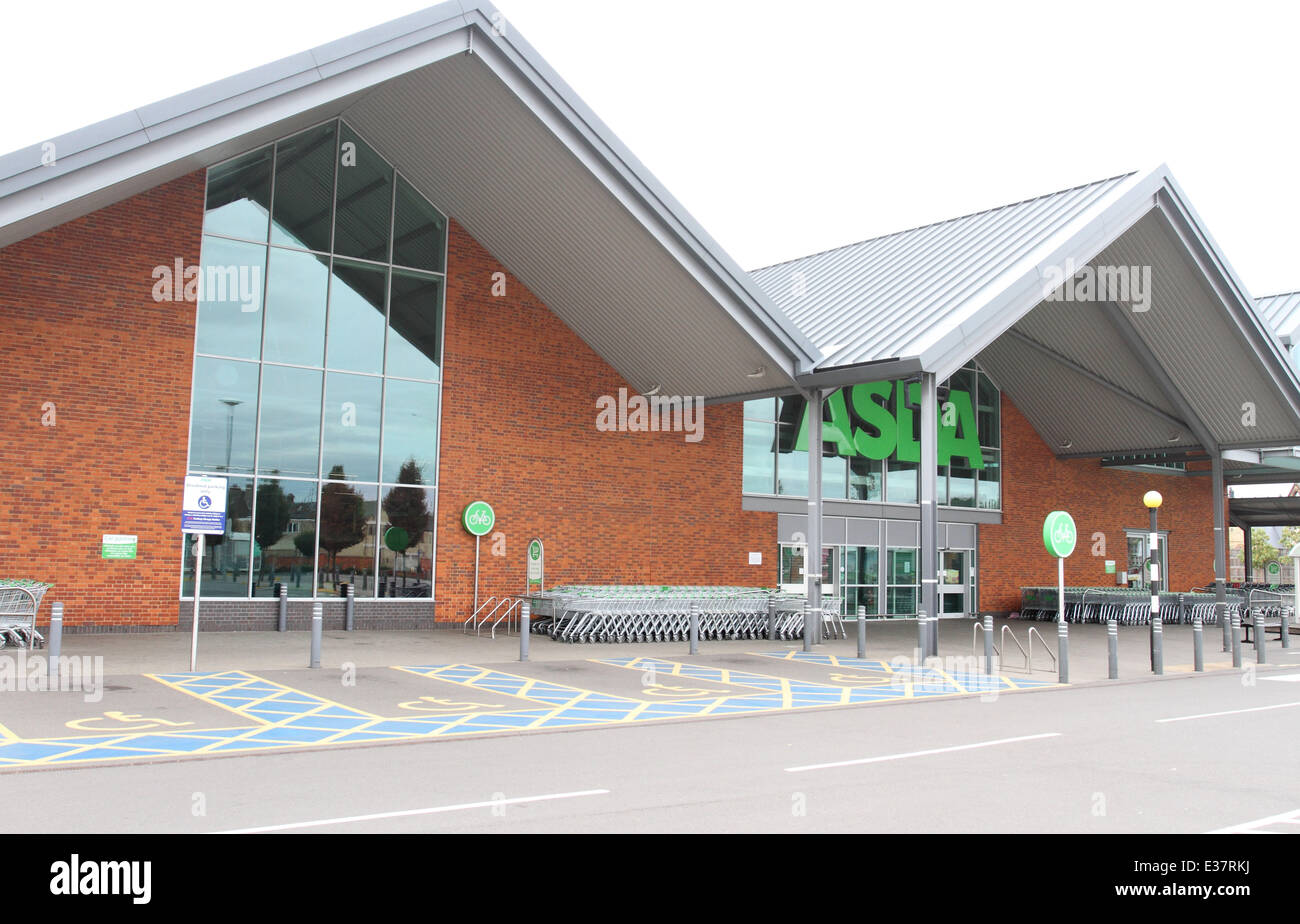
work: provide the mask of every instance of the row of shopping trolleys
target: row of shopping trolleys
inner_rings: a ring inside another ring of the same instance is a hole
[[[1148,625],[1151,617],[1151,596],[1148,592],[1085,588],[1065,588],[1065,620],[1070,623],[1106,623],[1114,619],[1119,625]],[[1236,611],[1244,624],[1254,624],[1256,619],[1271,622],[1293,614],[1293,594],[1269,589],[1250,588],[1243,591],[1231,590],[1225,596],[1228,619]],[[1195,591],[1186,593],[1159,593],[1161,622],[1168,624],[1192,624],[1199,618],[1203,625],[1218,625],[1217,595],[1212,592]],[[1058,617],[1057,588],[1023,588],[1020,615],[1022,619],[1055,621]]]
[[[743,587],[691,586],[621,586],[615,587],[569,586],[554,588],[535,602],[537,616],[530,621],[532,631],[562,642],[589,643],[667,642],[688,640],[694,611],[700,640],[795,640],[804,636],[806,598]],[[845,626],[839,614],[841,601],[827,597],[822,604],[822,637],[846,638]]]

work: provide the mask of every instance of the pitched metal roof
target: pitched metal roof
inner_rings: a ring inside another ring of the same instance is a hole
[[[787,388],[819,358],[812,345],[488,2],[449,2],[53,139],[57,161],[45,167],[40,144],[0,157],[0,247],[332,117],[347,118],[425,197],[448,212],[635,388],[718,399],[762,389]]]
[[[1222,448],[1285,446],[1300,442],[1300,383],[1281,345],[1258,315],[1247,292],[1166,167],[1144,173],[1114,177],[1026,201],[870,240],[757,270],[754,277],[826,356],[816,369],[800,378],[801,385],[826,387],[928,371],[943,379],[973,358],[979,361],[1059,456]],[[1137,307],[1112,297],[1059,301],[1062,281],[1089,266],[1150,271],[1151,303]]]
[[[1286,346],[1295,346],[1300,339],[1300,292],[1291,292],[1256,298],[1255,303],[1258,313]]]

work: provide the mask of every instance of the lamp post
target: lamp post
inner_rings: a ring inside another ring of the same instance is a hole
[[[1151,653],[1151,666],[1154,673],[1163,675],[1162,628],[1159,612],[1159,592],[1160,584],[1159,561],[1159,537],[1157,521],[1158,510],[1163,499],[1159,492],[1152,490],[1143,495],[1143,503],[1149,509],[1148,564],[1148,574],[1151,596],[1149,633]]]

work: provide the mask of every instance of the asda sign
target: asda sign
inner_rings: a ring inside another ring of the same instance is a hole
[[[862,383],[838,390],[826,399],[823,415],[823,441],[834,447],[835,454],[850,458],[858,456],[873,460],[895,459],[904,462],[920,463],[920,444],[917,438],[921,386],[917,382],[908,386],[902,381]],[[972,469],[983,469],[984,465],[973,402],[969,392],[950,388],[947,399],[939,407],[938,466],[948,466],[957,458],[961,466]],[[808,451],[809,409],[805,399],[796,396],[782,398],[777,452]]]

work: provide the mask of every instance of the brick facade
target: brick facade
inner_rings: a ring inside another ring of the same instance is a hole
[[[23,577],[55,583],[51,598],[65,602],[68,626],[175,625],[180,553],[180,491],[186,464],[194,326],[193,304],[153,301],[153,267],[199,262],[205,172],[198,171],[0,250],[0,371],[3,432],[0,441],[0,508],[4,538],[0,545],[0,577]],[[100,559],[101,536],[107,532],[138,535],[138,558],[132,562]]]
[[[199,262],[205,175],[202,170],[0,250],[4,437],[0,442],[0,510],[6,533],[0,548],[0,575],[53,581],[70,629],[175,627],[188,621],[188,604],[177,605],[180,562],[179,487],[185,473],[194,333],[193,305],[152,300],[154,266]],[[702,442],[687,442],[682,433],[602,432],[596,428],[597,399],[628,384],[453,220],[449,240],[437,533],[436,609],[401,601],[358,603],[359,625],[427,626],[432,609],[441,622],[461,622],[473,607],[474,540],[460,525],[461,510],[473,499],[487,499],[497,511],[496,530],[481,542],[480,599],[522,589],[526,544],[536,535],[546,542],[546,582],[772,584],[777,551],[775,514],[741,510],[742,405],[707,407]],[[1153,486],[1165,495],[1160,524],[1170,530],[1170,568],[1175,590],[1213,580],[1209,478],[1101,470],[1095,460],[1058,460],[1006,397],[1002,398],[1003,523],[978,528],[981,609],[1015,610],[1021,585],[1053,583],[1056,569],[1041,547],[1041,520],[1051,508],[1069,509],[1080,527],[1079,549],[1066,565],[1069,584],[1113,584],[1102,568],[1106,557],[1125,564],[1125,529],[1146,526],[1140,496]],[[214,627],[271,627],[273,601],[205,601]],[[139,535],[136,561],[102,561],[100,539],[105,532]],[[506,273],[506,294],[493,296],[493,273]],[[304,603],[291,603],[294,624],[305,620]],[[1092,555],[1095,532],[1105,535],[1105,552]],[[747,564],[753,551],[764,553],[761,566]]]
[[[1003,524],[980,526],[978,554],[980,607],[982,611],[1018,611],[1021,586],[1056,584],[1056,565],[1043,548],[1042,523],[1048,511],[1061,508],[1071,513],[1078,529],[1078,543],[1065,568],[1067,586],[1115,586],[1115,577],[1104,572],[1105,559],[1116,560],[1117,571],[1126,568],[1126,529],[1147,529],[1149,519],[1141,497],[1152,488],[1163,495],[1158,527],[1169,530],[1169,577],[1176,592],[1208,584],[1214,579],[1211,483],[1209,475],[1189,476],[1102,469],[1096,459],[1058,459],[1006,395],[1001,402]]]

